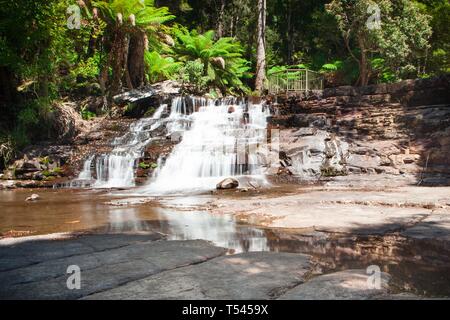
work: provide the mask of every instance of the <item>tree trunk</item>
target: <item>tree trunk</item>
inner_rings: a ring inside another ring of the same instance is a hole
[[[138,31],[132,35],[130,41],[128,57],[128,70],[131,83],[134,88],[142,87],[145,83],[145,64],[144,60],[145,46],[145,33],[141,31]]]
[[[360,77],[359,78],[359,84],[360,86],[364,86],[368,85],[370,78],[370,69],[369,60],[368,62],[366,47],[364,41],[361,37],[358,38],[358,42],[361,52],[361,54],[359,64]]]
[[[16,101],[17,93],[16,87],[17,83],[14,74],[6,67],[0,67],[0,105],[7,105],[11,103]],[[0,110],[2,114],[5,114],[4,110]]]
[[[226,0],[221,0],[218,14],[218,18],[216,32],[216,38],[218,39],[224,36],[224,20],[225,8]]]
[[[129,70],[128,62],[130,43],[130,36],[126,34],[125,38],[123,50],[123,82],[125,82],[128,89],[129,90],[135,89],[131,81]]]
[[[258,0],[258,13],[257,36],[257,58],[256,71],[255,88],[255,92],[262,93],[264,85],[265,75],[266,56],[265,55],[265,37],[266,15],[266,0]]]
[[[118,93],[122,87],[122,83],[124,64],[124,54],[126,42],[126,38],[124,33],[120,30],[115,31],[115,37],[112,45],[111,52],[112,79],[110,89],[110,95],[112,96]]]
[[[287,26],[286,30],[287,52],[287,61],[290,66],[292,64],[293,46],[293,41],[292,14],[292,10],[291,3],[289,0],[287,3]]]
[[[88,48],[86,53],[85,58],[89,58],[95,55],[97,43],[97,39],[94,35],[94,29],[91,33],[88,45]]]

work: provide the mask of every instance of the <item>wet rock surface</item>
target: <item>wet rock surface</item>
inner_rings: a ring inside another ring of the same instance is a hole
[[[216,185],[216,189],[221,190],[231,189],[235,189],[239,186],[239,182],[235,179],[231,178],[228,178],[223,180]]]
[[[201,264],[177,269],[161,273],[157,275],[133,282],[121,287],[87,297],[91,299],[185,299],[191,300],[200,299],[269,299],[277,296],[283,291],[304,281],[304,277],[310,268],[309,257],[305,255],[284,253],[246,253],[216,258]]]
[[[380,273],[379,283],[372,282],[371,275],[364,270],[348,270],[320,276],[312,279],[306,283],[299,285],[282,295],[279,299],[284,300],[315,300],[319,299],[330,300],[360,300],[373,299],[379,296],[387,296],[390,276],[384,272]]]
[[[245,207],[242,201],[250,201],[255,206],[264,206],[275,211],[269,204],[282,199],[287,207],[300,207],[305,210],[321,203],[350,209],[352,205],[381,207],[380,212],[373,215],[389,219],[383,208],[413,210],[406,216],[414,221],[395,230],[376,224],[370,232],[359,235],[355,232],[327,232],[310,229],[292,229],[293,223],[287,225],[288,229],[250,227],[258,224],[270,224],[277,220],[268,216],[265,223],[248,219],[246,225],[236,226],[230,217],[198,211],[198,206],[209,206],[212,195],[202,197],[188,205],[184,199],[166,199],[163,207],[170,207],[168,216],[149,216],[149,220],[129,225],[124,219],[128,210],[147,207],[155,204],[141,203],[137,198],[130,203],[123,199],[127,208],[112,206],[110,218],[117,216],[124,225],[121,230],[113,225],[92,230],[98,234],[77,235],[69,234],[15,238],[8,232],[0,242],[0,293],[1,299],[22,298],[76,299],[85,297],[95,299],[224,299],[228,298],[247,299],[275,299],[322,276],[348,270],[363,269],[375,264],[392,276],[389,286],[392,290],[375,293],[364,291],[362,278],[337,277],[331,289],[321,293],[319,298],[345,299],[352,296],[359,299],[414,299],[422,297],[445,297],[450,295],[448,284],[449,260],[449,245],[445,220],[448,200],[443,188],[432,188],[436,191],[431,195],[424,187],[413,191],[402,189],[400,193],[389,190],[368,193],[346,190],[301,192],[296,190],[287,195],[282,189],[280,198],[273,190],[270,194],[250,190],[244,193],[234,190],[216,196],[223,200],[231,196],[235,205]],[[66,283],[68,278],[67,269],[71,264],[81,267],[82,290],[67,290]],[[26,204],[24,200],[30,193],[22,189],[19,204],[28,207],[49,206],[50,191],[41,191],[42,200]],[[413,218],[414,210],[432,211],[424,218]],[[74,222],[77,217],[66,217],[61,223]],[[169,239],[207,239],[215,242],[189,240],[164,240]],[[342,285],[354,287],[356,291],[342,290]],[[312,289],[305,291],[299,289],[304,296],[316,290]],[[97,214],[102,214],[99,204],[95,203]],[[64,203],[63,194],[57,193],[56,197]],[[351,216],[340,209],[346,220]],[[140,235],[133,225],[142,227]],[[343,220],[337,220],[336,226],[340,227]],[[103,201],[110,199],[104,195]],[[4,191],[7,196],[13,193]]]
[[[35,238],[5,239],[0,241],[0,284],[0,299],[113,299],[117,300],[138,299],[185,299],[189,300],[222,299],[256,299],[309,300],[322,299],[339,300],[354,299],[358,300],[373,299],[423,299],[424,297],[408,292],[391,291],[392,276],[385,272],[380,272],[380,278],[373,278],[373,272],[366,269],[349,269],[341,271],[328,271],[322,275],[313,255],[297,253],[275,252],[252,252],[225,256],[226,250],[201,240],[168,241],[156,233],[139,234],[98,234],[58,237],[52,240]],[[67,282],[71,274],[67,272],[69,266],[79,266],[81,273],[81,289],[68,290]],[[337,257],[326,256],[331,260]]]
[[[92,236],[83,236],[78,239],[46,242],[27,242],[14,246],[1,247],[2,267],[0,274],[1,289],[0,287],[0,299],[75,299],[95,293],[117,287],[131,281],[144,278],[164,271],[178,268],[188,265],[201,263],[225,253],[224,249],[216,247],[205,241],[154,241],[161,237],[156,235],[144,236],[122,235],[96,235]],[[68,278],[67,269],[70,265],[77,265],[81,270],[81,290],[68,290],[66,283]]]
[[[310,256],[299,254],[261,252],[224,256],[226,250],[203,240],[180,241],[165,241],[157,234],[145,235],[86,235],[67,240],[53,240],[6,242],[2,241],[0,248],[1,265],[0,278],[0,299],[76,299],[84,297],[91,299],[260,299],[269,299],[277,296],[289,288],[303,282],[311,267]],[[81,288],[77,290],[68,290],[67,285],[67,267],[77,265],[81,271]]]

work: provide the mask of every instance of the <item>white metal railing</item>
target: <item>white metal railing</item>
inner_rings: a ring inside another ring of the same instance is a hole
[[[268,75],[267,80],[267,88],[270,94],[276,94],[294,92],[305,92],[311,90],[323,90],[323,77],[320,73],[306,69],[288,69],[280,71]]]

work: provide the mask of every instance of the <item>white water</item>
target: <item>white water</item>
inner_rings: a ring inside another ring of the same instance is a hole
[[[70,183],[70,187],[81,187],[90,186],[96,188],[126,188],[135,186],[135,179],[134,174],[136,162],[142,155],[144,149],[153,137],[152,132],[159,128],[161,116],[168,107],[164,104],[157,109],[152,117],[141,119],[131,125],[128,133],[113,142],[114,148],[109,154],[95,155],[89,157],[84,164],[83,169],[77,179]],[[91,171],[91,165],[95,160],[95,180]]]
[[[162,105],[154,114],[152,118],[143,118],[134,123],[127,134],[113,141],[115,146],[112,152],[87,159],[82,172],[76,181],[94,180],[93,187],[100,188],[127,188],[136,186],[134,174],[138,159],[142,157],[145,148],[155,136],[155,130],[164,125],[163,133],[174,141],[179,142],[167,159],[162,158],[158,159],[158,167],[148,185],[140,189],[140,193],[154,194],[206,190],[214,189],[217,183],[228,177],[235,177],[243,183],[246,178],[265,183],[262,167],[265,163],[266,130],[269,111],[261,104],[253,105],[234,98],[215,100],[193,97],[178,97],[173,99],[168,117],[161,118],[168,105]],[[91,165],[95,162],[95,181],[91,172]]]
[[[257,252],[270,251],[267,239],[263,231],[259,229],[248,227],[242,230],[231,216],[227,215],[211,215],[210,213],[202,211],[185,211],[181,212],[176,210],[158,208],[157,211],[160,221],[167,221],[167,229],[161,230],[166,234],[168,240],[191,240],[202,239],[213,242],[216,246],[232,249],[233,253],[248,252]]]
[[[91,171],[91,166],[94,159],[94,155],[91,155],[84,163],[83,168],[78,177],[67,184],[64,186],[72,188],[78,187],[76,188],[82,188],[87,187],[91,185],[93,179]]]
[[[116,139],[114,143],[115,147],[110,154],[100,156],[96,160],[96,181],[93,186],[99,188],[126,188],[135,186],[135,179],[134,174],[136,162],[142,155],[144,149],[153,137],[152,132],[159,127],[159,121],[163,112],[167,109],[167,105],[161,105],[155,112],[151,118],[143,118],[132,124],[128,133],[120,138]]]
[[[172,108],[170,117],[180,119],[171,123],[171,134],[180,133],[182,140],[174,149],[162,167],[157,170],[155,179],[143,189],[143,193],[164,193],[193,191],[214,189],[217,183],[226,178],[231,177],[241,178],[248,176],[255,180],[264,181],[262,166],[265,160],[263,149],[266,145],[266,132],[268,111],[261,104],[255,105],[245,103],[236,99],[212,100],[201,99],[194,113],[190,114],[185,101],[175,101]]]

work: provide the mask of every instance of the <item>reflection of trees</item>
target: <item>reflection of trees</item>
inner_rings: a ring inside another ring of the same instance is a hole
[[[266,231],[269,246],[271,251],[291,252],[308,254],[313,257],[313,261],[318,263],[325,273],[351,269],[365,269],[371,265],[379,265],[382,270],[392,275],[391,285],[393,289],[409,290],[422,295],[450,295],[450,246],[448,242],[432,240],[421,240],[409,239],[394,235],[383,236],[345,237],[332,236],[328,239],[318,236],[307,236],[291,234],[285,234],[274,231]]]

